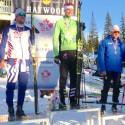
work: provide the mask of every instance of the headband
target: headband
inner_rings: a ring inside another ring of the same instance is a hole
[[[74,7],[74,4],[70,3],[66,3],[64,6],[64,10],[72,8],[71,9],[75,8]]]

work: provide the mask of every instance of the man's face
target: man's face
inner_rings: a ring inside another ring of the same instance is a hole
[[[19,24],[24,24],[26,16],[26,14],[25,13],[21,13],[17,15],[16,18],[16,22]]]
[[[69,8],[65,10],[65,16],[67,17],[71,17],[73,14],[73,9],[71,8]]]
[[[113,37],[116,39],[118,39],[119,35],[119,31],[114,31],[113,33]]]

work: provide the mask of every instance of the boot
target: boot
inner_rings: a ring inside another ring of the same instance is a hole
[[[9,111],[8,117],[8,121],[14,121],[15,119],[14,108],[12,107],[8,107],[8,113]]]
[[[80,104],[79,107],[76,102],[76,99],[72,98],[70,98],[70,109],[80,108]]]
[[[101,110],[101,116],[105,116],[106,110],[106,109],[105,105],[102,105]]]
[[[63,110],[67,110],[67,107],[65,102],[66,90],[67,89],[63,89],[61,90],[60,88],[60,98],[59,109]]]
[[[67,107],[65,101],[61,102],[59,104],[59,109],[63,110],[67,110]]]
[[[116,106],[117,105],[112,105],[112,109],[111,109],[113,114],[118,114],[119,112]]]
[[[22,106],[17,106],[16,116],[17,120],[18,118],[21,119],[29,119],[29,116],[25,114],[22,108]]]

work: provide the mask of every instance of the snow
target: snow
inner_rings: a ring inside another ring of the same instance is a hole
[[[50,101],[47,101],[51,98],[48,96],[44,96],[44,98],[40,98],[40,96],[39,97],[39,107],[40,117],[38,117],[35,121],[34,119],[28,123],[29,119],[27,122],[22,121],[20,122],[12,122],[8,125],[14,124],[16,124],[15,123],[19,125],[23,124],[28,125],[34,125],[41,124],[39,120],[46,117],[50,118],[52,117],[49,117],[53,115],[52,122],[53,122],[52,125],[87,125],[86,118],[86,112],[79,112],[76,110],[75,112],[71,111],[66,111],[66,113],[60,112],[60,113],[58,112],[54,114],[55,113],[46,110],[49,109],[50,103]],[[89,101],[96,100],[100,99],[100,93],[103,85],[102,82],[102,80],[95,76],[92,76],[86,69],[85,74],[85,87],[87,96],[86,100]],[[3,115],[7,115],[8,113],[7,109],[8,110],[5,99],[6,99],[5,93],[6,91],[6,78],[0,78],[0,116]],[[24,104],[24,109],[25,113],[29,114],[30,113],[34,114],[34,91],[32,90],[27,90]],[[114,125],[112,124],[119,125],[125,125],[125,117],[121,118],[118,119],[116,117],[115,120],[106,120],[106,125]],[[111,105],[108,105],[107,103],[106,107],[107,115],[108,117],[112,116],[111,113]],[[82,104],[84,105],[82,106],[87,105],[91,108],[91,106],[95,106],[95,107],[99,108],[102,106],[99,104]],[[14,101],[14,108],[16,109],[17,91],[18,90],[15,90]],[[112,92],[109,92],[108,101],[112,102]],[[87,94],[96,94],[94,93],[99,94],[99,95],[95,95],[95,98],[89,98],[89,95]],[[84,90],[84,82],[81,86],[81,93],[85,94]],[[123,88],[120,89],[121,92],[119,97],[120,103],[122,99],[122,96]],[[125,109],[123,105],[122,111],[120,114],[120,115],[124,115],[125,113]],[[97,117],[94,117],[94,125],[97,125]],[[67,105],[69,105],[69,101],[66,97],[66,101]],[[122,82],[124,82],[124,76],[122,73]],[[117,106],[120,111],[121,106]],[[81,99],[80,102],[81,104],[83,99]],[[40,91],[37,92],[39,92],[39,96],[40,95]],[[6,125],[5,123],[2,124]],[[84,76],[83,77],[84,79]],[[0,124],[1,125],[1,122]]]

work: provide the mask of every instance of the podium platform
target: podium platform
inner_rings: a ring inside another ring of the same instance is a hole
[[[0,115],[0,125],[26,125],[24,124],[29,125],[27,124],[31,125],[31,123],[34,125],[39,125],[37,124],[42,125],[50,125],[49,118],[48,119],[44,113],[41,113],[37,115],[33,113],[31,113],[26,115],[29,115],[29,119],[27,120],[17,120],[10,122],[8,122],[8,115]]]
[[[111,120],[115,120],[116,121],[122,118],[125,118],[125,115],[121,114],[115,115],[108,114],[110,115],[107,115],[101,118],[102,122],[102,125],[109,125],[105,123],[107,122],[105,121]],[[115,125],[117,125],[116,123]]]
[[[51,114],[51,118],[50,119],[51,125],[53,125],[53,119],[54,115],[64,114],[73,113],[71,114],[76,113],[85,112],[86,114],[86,121],[87,125],[96,125],[101,125],[101,119],[100,112],[100,108],[95,107],[91,105],[85,104],[82,108],[78,109],[67,110],[61,111],[52,111]],[[97,123],[95,124],[94,123],[94,118],[97,118]]]

